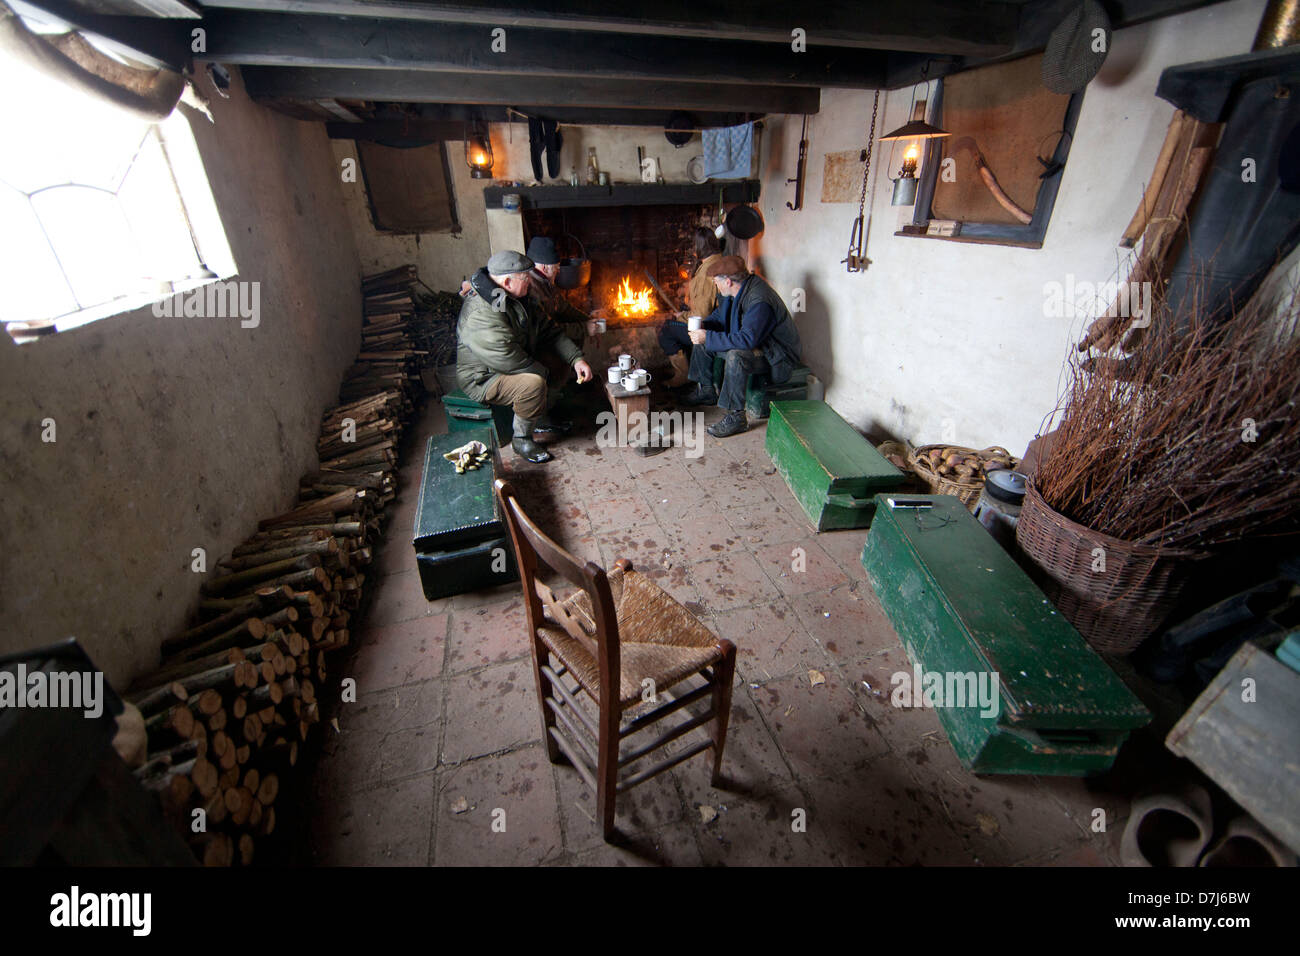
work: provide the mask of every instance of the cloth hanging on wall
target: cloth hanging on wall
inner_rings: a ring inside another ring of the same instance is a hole
[[[706,129],[702,133],[705,177],[713,179],[743,179],[750,175],[753,144],[753,123],[748,123],[733,127]]]

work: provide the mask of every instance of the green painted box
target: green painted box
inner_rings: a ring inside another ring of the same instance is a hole
[[[914,666],[906,682],[895,675],[890,699],[905,705],[924,703],[926,686],[936,691],[931,700],[962,766],[977,773],[1079,775],[1109,768],[1130,731],[1150,721],[1147,710],[1054,607],[1027,575],[954,496],[907,495],[907,499],[931,502],[930,510],[890,508],[886,495],[877,495],[877,510],[860,559]],[[972,705],[972,687],[998,691],[996,707],[991,692]]]
[[[456,431],[428,439],[414,526],[413,545],[424,595],[430,600],[519,580],[513,549],[498,513],[492,483],[501,466],[495,430],[484,424],[475,429]],[[492,457],[487,466],[458,475],[444,454],[473,440],[480,440],[492,450]]]
[[[766,450],[784,480],[817,531],[867,527],[871,524],[875,493],[901,488],[907,479],[824,401],[773,401],[766,433]]]
[[[449,432],[466,431],[481,427],[490,422],[494,423],[499,440],[505,440],[512,435],[513,417],[512,409],[507,406],[482,404],[471,399],[461,390],[457,389],[444,395],[442,399],[447,418]]]

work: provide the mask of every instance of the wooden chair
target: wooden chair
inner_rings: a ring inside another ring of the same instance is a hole
[[[622,558],[609,573],[591,561],[583,565],[540,530],[526,514],[509,483],[499,479],[494,484],[501,511],[513,541],[522,583],[546,749],[552,764],[565,757],[595,791],[605,840],[614,833],[616,797],[658,774],[706,750],[713,749],[712,783],[718,786],[730,710],[736,646],[712,634],[696,617]],[[645,769],[620,774],[659,748],[709,724],[708,739],[699,739]],[[581,589],[562,601],[538,576],[539,567],[549,568]],[[628,739],[680,710],[683,720],[645,744],[636,744]],[[685,709],[707,699],[697,714]]]

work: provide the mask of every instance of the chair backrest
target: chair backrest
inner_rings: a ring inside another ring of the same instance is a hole
[[[602,696],[610,693],[615,704],[619,698],[620,654],[615,604],[606,571],[590,560],[581,566],[576,558],[546,535],[526,513],[508,481],[496,479],[494,488],[504,521],[509,529],[515,552],[525,599],[530,639],[536,639],[537,629],[543,625],[559,626],[583,646],[597,662]],[[590,619],[579,609],[566,607],[546,583],[538,579],[538,567],[550,568],[587,593],[593,613]],[[620,561],[619,566],[625,570],[631,565]]]

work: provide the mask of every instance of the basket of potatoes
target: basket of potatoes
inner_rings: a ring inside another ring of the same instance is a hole
[[[933,493],[957,496],[969,510],[974,510],[988,472],[1001,469],[1013,469],[1020,463],[1007,450],[998,446],[992,446],[979,450],[949,444],[932,444],[918,447],[911,453],[910,462],[913,470],[930,488]]]

